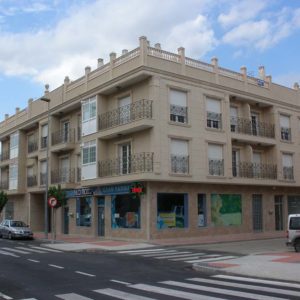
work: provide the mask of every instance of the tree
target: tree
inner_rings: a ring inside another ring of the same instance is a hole
[[[48,193],[48,197],[55,197],[57,200],[57,205],[54,207],[57,208],[63,206],[66,204],[66,194],[64,190],[62,190],[60,185],[57,186],[59,187],[53,186],[49,187]]]
[[[8,200],[7,194],[3,191],[0,191],[0,214],[6,204]]]

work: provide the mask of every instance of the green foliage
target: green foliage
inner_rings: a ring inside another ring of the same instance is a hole
[[[8,200],[7,194],[3,191],[0,191],[0,214],[6,204]]]
[[[56,206],[54,207],[57,208],[61,206],[64,206],[66,203],[66,194],[64,190],[62,190],[60,185],[57,186],[59,187],[53,186],[49,187],[48,194],[48,198],[50,197],[54,197],[56,198],[58,202]]]

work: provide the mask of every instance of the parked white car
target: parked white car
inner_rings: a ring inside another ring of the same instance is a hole
[[[296,252],[300,252],[300,214],[292,214],[288,216],[287,236],[288,240],[286,244],[289,246],[293,246],[294,247]]]
[[[20,238],[26,238],[33,239],[33,233],[29,227],[30,226],[26,225],[23,221],[13,220],[5,220],[0,223],[0,237],[5,237],[9,239]]]

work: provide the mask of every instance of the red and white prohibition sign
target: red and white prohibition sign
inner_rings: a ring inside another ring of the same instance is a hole
[[[51,197],[49,198],[48,199],[48,203],[50,207],[55,207],[56,206],[58,201],[57,200],[55,197]]]

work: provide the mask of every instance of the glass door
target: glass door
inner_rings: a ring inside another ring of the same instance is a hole
[[[126,143],[119,146],[119,150],[120,168],[120,173],[123,174],[127,174],[131,173],[131,147],[130,143]]]

